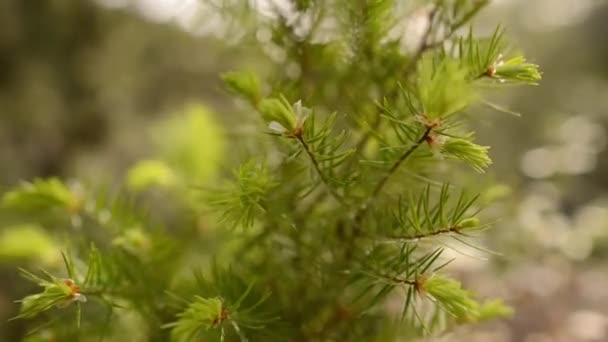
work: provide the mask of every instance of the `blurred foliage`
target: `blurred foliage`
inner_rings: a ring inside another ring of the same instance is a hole
[[[214,120],[213,113],[201,105],[192,105],[184,109],[182,113],[176,115],[168,121],[159,123],[151,130],[150,134],[157,148],[159,157],[166,161],[168,165],[174,168],[179,168],[177,171],[181,179],[198,182],[204,182],[213,178],[216,169],[222,159],[224,141],[220,128]]]
[[[167,120],[155,124],[150,128],[149,135],[155,147],[153,154],[156,159],[145,160],[138,162],[128,171],[127,184],[132,190],[143,190],[150,187],[157,186],[166,187],[179,186],[183,187],[206,184],[215,177],[223,155],[224,138],[221,129],[217,124],[211,111],[200,104],[191,104]]]
[[[3,262],[18,262],[22,259],[38,263],[42,265],[48,265],[58,260],[56,254],[57,246],[50,235],[40,226],[27,224],[23,225],[3,227],[0,233],[0,260]]]

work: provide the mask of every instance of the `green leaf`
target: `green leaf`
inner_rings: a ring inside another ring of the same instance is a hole
[[[31,259],[46,264],[50,264],[57,260],[56,245],[54,240],[41,226],[25,224],[21,225],[3,227],[0,232],[0,260],[25,259]]]
[[[7,208],[27,212],[36,212],[56,208],[61,208],[73,212],[79,210],[81,205],[81,200],[76,194],[69,190],[65,184],[56,178],[50,178],[48,179],[36,179],[32,182],[25,182],[14,190],[4,194],[2,201],[2,205]]]
[[[130,186],[143,186],[152,181],[159,185],[169,185],[178,181],[189,184],[194,180],[199,184],[213,179],[216,174],[218,167],[224,156],[223,152],[225,141],[223,129],[218,123],[214,112],[208,107],[199,103],[191,103],[174,113],[167,119],[153,125],[149,132],[151,139],[154,143],[156,154],[153,160],[159,161],[140,165],[141,169],[137,170],[139,174],[130,174]]]
[[[128,171],[127,180],[127,184],[130,189],[137,191],[141,191],[154,186],[165,187],[169,187],[175,184],[176,180],[176,176],[174,172],[165,162],[158,160],[145,160],[139,162]]]

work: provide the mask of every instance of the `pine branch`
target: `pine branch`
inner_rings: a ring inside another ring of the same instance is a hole
[[[268,169],[265,165],[260,165],[252,161],[245,163],[239,169],[234,171],[235,184],[229,184],[223,187],[209,192],[207,202],[214,208],[221,212],[221,221],[226,222],[235,227],[239,225],[246,229],[253,226],[257,218],[265,214],[266,212],[265,204],[267,195],[270,190],[278,185],[272,178]]]
[[[480,11],[489,4],[489,0],[479,0],[474,4],[472,8],[468,11],[459,19],[455,22],[450,24],[448,29],[444,36],[439,40],[435,42],[429,44],[428,48],[440,47],[443,43],[452,38],[455,33],[466,24]]]
[[[404,242],[411,241],[415,241],[440,235],[445,235],[455,233],[457,234],[461,232],[464,227],[458,225],[442,228],[422,232],[418,232],[414,234],[398,235],[389,235],[384,238],[391,240],[396,240]]]
[[[399,168],[418,148],[422,143],[424,143],[433,129],[433,126],[428,126],[424,132],[420,137],[409,149],[404,152],[401,156],[391,167],[388,171],[381,179],[376,185],[370,195],[364,203],[358,210],[355,215],[355,219],[354,220],[357,226],[360,224],[363,217],[369,209],[371,203],[377,197],[391,177],[393,177],[396,172]]]
[[[391,282],[417,287],[420,283],[418,280],[412,280],[404,278],[401,278],[397,276],[393,276],[381,274],[376,275],[380,277]]]
[[[392,166],[389,170],[384,176],[377,184],[371,194],[369,202],[372,200],[380,193],[387,182],[396,172],[398,169],[423,142],[425,142],[433,128],[434,127],[429,126],[418,140],[404,153],[401,156]]]
[[[309,146],[303,138],[300,133],[296,138],[308,156],[314,168],[331,195],[336,199],[339,203],[344,204],[344,200],[342,196],[336,192],[336,191],[325,175],[322,171],[319,163]]]
[[[416,66],[423,55],[426,51],[439,46],[443,43],[444,40],[440,43],[430,43],[428,42],[433,30],[433,22],[439,10],[439,7],[435,7],[429,12],[428,17],[429,23],[427,28],[423,34],[420,43],[405,66],[400,73],[399,73],[402,79],[407,79],[412,72],[414,71]],[[356,151],[361,151],[371,137],[371,132],[368,130],[355,145]],[[372,130],[377,129],[381,123],[380,115],[377,115],[372,125]],[[387,98],[391,98],[397,95],[395,94],[390,94]]]
[[[421,41],[414,54],[411,61],[407,65],[405,69],[407,74],[414,68],[424,53],[429,50],[442,46],[447,41],[452,38],[455,33],[463,26],[467,23],[482,9],[490,2],[486,0],[482,0],[477,3],[456,22],[451,24],[442,38],[432,42],[428,41],[432,32],[433,26],[433,22],[439,13],[440,6],[435,6],[428,14],[429,25],[422,37]]]

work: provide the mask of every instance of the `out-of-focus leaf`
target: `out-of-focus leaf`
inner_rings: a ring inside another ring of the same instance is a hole
[[[260,82],[256,75],[252,72],[248,71],[242,71],[240,72],[228,72],[223,74],[222,78],[230,90],[248,99],[254,105],[258,103],[261,97]]]
[[[37,179],[32,182],[25,182],[14,190],[5,194],[2,199],[2,205],[8,208],[28,212],[34,212],[56,208],[63,208],[69,211],[77,211],[80,207],[81,202],[78,196],[73,192],[62,182],[54,177],[47,179]]]
[[[215,173],[222,158],[224,143],[224,138],[222,130],[216,122],[210,109],[200,104],[191,104],[171,118],[153,127],[151,133],[157,147],[159,159],[178,175],[189,181],[204,182],[212,178]],[[148,165],[146,172],[150,173],[152,166],[157,177],[161,173],[166,177],[168,171],[159,165]]]
[[[0,235],[0,261],[4,260],[19,259],[31,259],[42,262],[44,264],[51,264],[59,260],[59,256],[57,253],[56,245],[52,238],[39,226],[26,224],[2,228]]]
[[[145,160],[139,162],[129,170],[127,178],[127,183],[130,188],[137,191],[156,186],[163,187],[169,187],[175,184],[176,178],[172,169],[165,163],[159,160]]]

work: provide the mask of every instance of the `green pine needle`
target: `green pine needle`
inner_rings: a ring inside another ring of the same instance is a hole
[[[480,146],[467,139],[457,138],[449,138],[441,145],[441,151],[446,155],[463,161],[471,166],[478,172],[483,173],[492,162],[488,155],[489,146]]]
[[[233,172],[236,182],[208,195],[210,205],[221,213],[221,220],[228,223],[233,227],[241,226],[246,229],[252,227],[256,219],[262,216],[267,211],[264,207],[267,193],[278,184],[272,180],[270,172],[265,165],[256,164],[254,161],[249,161]]]

